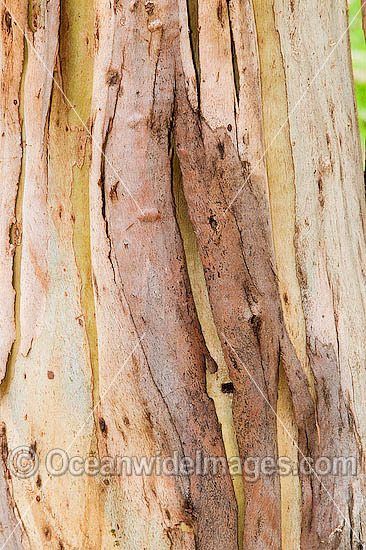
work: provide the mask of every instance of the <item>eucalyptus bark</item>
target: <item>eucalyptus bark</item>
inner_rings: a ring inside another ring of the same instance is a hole
[[[356,549],[364,545],[365,489],[363,477],[366,425],[365,193],[350,51],[346,0],[301,2],[280,0],[224,0],[95,1],[93,7],[85,0],[32,0],[29,5],[13,0],[1,7],[0,69],[1,255],[0,385],[1,449],[0,545],[12,549],[122,549],[275,550]],[[359,471],[355,476],[304,474],[296,476],[263,475],[254,483],[242,476],[208,474],[131,476],[49,476],[45,464],[46,454],[57,447],[74,456],[221,457],[242,459],[287,456],[294,461],[356,457]],[[8,467],[8,452],[22,445],[30,445],[39,458],[39,472],[22,480]]]

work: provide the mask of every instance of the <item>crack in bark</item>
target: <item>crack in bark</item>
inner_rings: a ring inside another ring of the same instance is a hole
[[[200,114],[200,94],[201,72],[200,64],[199,43],[199,0],[187,0],[188,28],[188,32],[192,55],[192,59],[196,77],[197,92],[198,106],[198,111]]]
[[[9,351],[3,378],[0,381],[0,395],[3,396],[8,392],[13,374],[15,360],[20,343],[20,281],[22,238],[22,199],[24,183],[24,177],[26,150],[24,118],[24,85],[27,66],[28,53],[28,46],[25,36],[23,42],[23,66],[22,73],[19,85],[18,100],[19,108],[18,106],[20,128],[21,158],[14,209],[15,223],[17,228],[20,228],[20,233],[15,244],[13,255],[12,276],[12,284],[14,291],[14,314],[15,336],[13,342]],[[11,235],[9,235],[10,240],[11,242]]]
[[[231,8],[231,0],[226,0],[227,4],[228,16],[230,35],[231,48],[232,60],[234,80],[235,90],[237,103],[240,108],[240,81],[238,65],[238,61],[236,51],[235,40],[234,40],[232,24],[231,16],[230,12]]]

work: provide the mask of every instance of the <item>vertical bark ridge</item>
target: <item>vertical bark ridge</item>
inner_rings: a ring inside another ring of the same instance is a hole
[[[1,94],[1,119],[0,123],[1,141],[1,170],[4,180],[1,189],[2,214],[0,234],[2,253],[0,262],[1,288],[1,300],[3,312],[0,324],[0,384],[6,376],[7,371],[11,370],[12,353],[14,348],[14,342],[18,335],[15,319],[15,303],[16,295],[14,271],[18,256],[19,246],[21,242],[21,218],[18,219],[21,190],[21,179],[23,152],[22,139],[22,123],[21,119],[22,99],[21,85],[23,72],[24,50],[23,36],[19,32],[10,14],[2,5],[0,10],[1,38],[2,45],[1,54],[1,73],[0,78]],[[14,6],[11,2],[8,8],[14,10],[13,14],[22,25],[26,17],[26,10]]]
[[[92,96],[94,45],[93,41],[94,27],[94,16],[86,0],[81,0],[76,3],[71,0],[61,0],[60,37],[59,59],[57,65],[57,77],[58,83],[75,110],[70,109],[68,102],[58,93],[58,100],[54,101],[52,141],[62,143],[62,135],[67,127],[67,140],[62,146],[67,152],[67,178],[70,182],[70,209],[64,204],[60,203],[57,215],[63,223],[70,223],[73,232],[72,247],[79,280],[78,299],[80,310],[76,320],[80,326],[84,328],[86,340],[87,365],[91,373],[91,405],[93,409],[94,425],[93,436],[90,441],[90,453],[97,455],[97,441],[98,413],[96,407],[100,398],[97,338],[92,273],[90,239],[89,175],[91,160],[91,146],[89,133]],[[84,516],[86,524],[91,526],[82,534],[83,546],[93,544],[95,548],[101,548],[104,523],[103,517],[104,497],[100,490],[100,482],[89,476],[85,488]]]
[[[126,341],[140,341],[132,362],[134,377],[129,378],[130,365],[121,375],[124,389],[116,388],[115,395],[106,401],[101,408],[108,431],[103,443],[110,451],[122,437],[126,449],[140,448],[143,440],[153,456],[158,448],[164,455],[175,450],[193,458],[198,450],[205,455],[225,457],[225,453],[214,407],[206,392],[205,365],[206,350],[197,318],[186,269],[183,246],[174,214],[169,153],[169,138],[175,94],[175,61],[174,48],[178,38],[177,11],[166,1],[159,3],[133,4],[129,10],[119,7],[111,28],[108,9],[103,1],[98,10],[99,45],[98,68],[105,77],[94,89],[93,134],[105,147],[104,177],[101,177],[101,153],[94,147],[91,185],[93,189],[92,214],[92,231],[99,349],[101,382],[111,375],[107,370],[106,327],[111,321],[102,326],[101,319],[111,319],[111,310],[106,309],[113,295],[118,297],[112,311],[117,323],[115,330],[123,330],[123,321],[130,332]],[[168,480],[153,476],[145,480],[143,492],[145,502],[137,522],[142,523],[145,513],[156,526],[156,538],[164,548],[169,535],[172,548],[186,548],[214,549],[223,539],[227,548],[237,549],[237,523],[235,499],[230,476],[201,476],[194,473],[188,477],[177,476],[172,486]],[[141,399],[141,407],[129,420],[124,427],[115,415],[115,407],[124,408],[129,400]],[[136,505],[142,500],[136,488],[120,481],[120,486],[129,500],[133,499]],[[131,543],[131,534],[121,509],[121,520],[125,527],[123,542],[127,548]],[[116,338],[115,356],[120,358],[123,351],[121,338]],[[141,527],[139,542],[142,546],[147,536],[146,527]],[[96,225],[103,226],[103,243],[97,234]],[[141,208],[140,212],[125,190],[125,185]],[[122,390],[125,399],[117,405],[117,396]],[[135,71],[135,59],[139,59],[139,72]],[[190,529],[181,529],[183,523]],[[112,281],[107,289],[106,281]]]
[[[199,0],[187,0],[188,28],[189,26],[189,37],[192,54],[193,64],[195,71],[197,88],[198,92],[198,101],[200,97],[199,89],[200,87],[201,77],[200,61],[199,52],[199,33],[198,10]]]
[[[290,113],[291,117],[267,153],[267,163],[275,247],[281,295],[286,324],[297,354],[308,374],[317,408],[319,447],[314,456],[352,456],[362,463],[359,433],[364,433],[363,414],[357,418],[358,405],[364,398],[352,383],[360,376],[359,360],[365,353],[363,343],[355,341],[350,332],[354,322],[346,313],[348,269],[357,281],[352,302],[357,304],[356,324],[364,327],[364,283],[357,258],[364,256],[364,232],[361,219],[364,211],[364,199],[361,163],[354,160],[361,158],[355,109],[348,36],[337,42],[347,29],[346,3],[334,15],[328,5],[318,12],[314,2],[304,7],[276,0],[272,3],[254,2],[261,60],[265,137],[268,146]],[[301,548],[350,548],[360,543],[357,517],[362,519],[364,512],[360,504],[364,490],[359,480],[340,475],[335,478],[331,476],[313,477],[308,505],[302,507]],[[310,18],[318,39],[314,43],[309,36],[309,22]],[[282,215],[285,203],[288,225]],[[349,496],[352,492],[351,516],[349,512]],[[297,107],[299,99],[306,90],[306,94]],[[279,167],[280,158],[285,164]]]
[[[40,466],[37,475],[27,480],[17,479],[16,475],[12,476],[14,500],[33,547],[46,549],[80,547],[100,547],[103,529],[103,493],[100,489],[100,481],[84,475],[76,481],[71,475],[51,480],[45,467],[45,457],[52,448],[63,448],[72,456],[78,453],[85,457],[95,448],[94,424],[91,414],[93,389],[90,362],[90,352],[83,318],[80,297],[81,283],[75,260],[74,238],[79,226],[73,227],[78,213],[72,210],[72,184],[76,170],[74,164],[82,166],[85,149],[85,136],[79,132],[59,89],[55,86],[52,93],[51,78],[37,57],[36,53],[47,63],[47,51],[52,59],[48,67],[53,72],[58,45],[58,5],[47,3],[53,17],[40,18],[36,32],[43,35],[33,42],[36,52],[32,49],[32,39],[29,33],[28,61],[32,54],[33,64],[28,63],[25,78],[24,100],[27,114],[23,139],[25,150],[24,173],[29,175],[29,171],[38,162],[37,151],[42,151],[45,171],[34,172],[28,182],[28,201],[32,196],[32,191],[43,183],[44,216],[39,225],[49,227],[49,247],[42,248],[42,242],[37,243],[36,255],[47,261],[49,275],[49,286],[43,290],[44,316],[37,318],[41,331],[33,337],[31,353],[26,356],[14,353],[11,382],[2,396],[1,405],[1,416],[7,424],[9,448],[13,449],[20,445],[32,445],[39,457]],[[73,29],[85,44],[87,36],[80,29],[80,22],[75,4],[70,8],[65,1],[62,6],[64,19],[72,37]],[[56,77],[62,87],[60,74],[63,69],[66,75],[72,61],[67,54],[57,64]],[[45,91],[44,106],[37,94],[42,83],[41,76],[45,78],[49,95]],[[36,202],[31,207],[24,205],[29,216],[38,214]],[[23,300],[24,279],[19,278],[19,290]],[[79,91],[81,98],[85,92],[85,79]],[[84,196],[88,188],[84,173]],[[28,224],[31,240],[36,238]],[[31,68],[40,70],[30,75]],[[79,59],[74,58],[72,63],[77,64]],[[86,73],[90,68],[83,64]]]
[[[227,5],[218,2],[211,5],[200,4],[199,28],[203,47],[200,51],[201,65],[201,117],[199,118],[185,101],[185,86],[179,80],[178,91],[176,131],[177,149],[183,173],[183,184],[190,214],[198,241],[211,304],[234,386],[233,413],[241,458],[277,456],[276,441],[276,423],[274,415],[251,381],[246,369],[253,375],[271,406],[276,407],[279,358],[276,354],[275,329],[273,325],[280,316],[276,295],[275,286],[268,288],[265,277],[273,281],[273,274],[269,274],[273,261],[270,255],[271,245],[268,236],[268,214],[265,195],[266,191],[264,166],[244,191],[245,197],[233,214],[224,212],[230,200],[258,157],[255,153],[260,150],[261,132],[250,134],[254,127],[260,128],[260,105],[256,72],[250,72],[253,86],[250,97],[257,103],[251,103],[245,93],[250,84],[244,85],[240,90],[238,120],[235,115],[235,86],[231,53],[231,41]],[[245,504],[244,547],[257,548],[278,548],[280,539],[280,490],[278,476],[262,478],[256,485],[245,480]],[[249,21],[249,28],[253,28],[249,4],[244,11],[236,4],[233,9],[232,26],[238,60],[249,59],[255,50],[255,32],[246,36],[247,45],[240,38],[243,21]],[[226,338],[239,354],[240,361],[232,354]],[[247,225],[243,224],[243,216],[240,212],[249,214]],[[262,263],[264,255],[267,260],[266,268]],[[245,83],[244,73],[239,75]],[[245,107],[249,104],[247,118]]]
[[[78,113],[68,109],[66,120],[73,138],[74,156],[71,199],[74,217],[74,242],[75,260],[78,267],[80,278],[80,303],[83,314],[79,322],[84,322],[88,338],[90,353],[90,362],[93,373],[93,403],[97,403],[99,399],[98,378],[98,363],[97,340],[90,245],[89,190],[89,176],[91,151],[90,136],[89,137],[92,93],[94,46],[93,40],[94,18],[86,3],[79,2],[75,11],[74,2],[62,2],[63,10],[61,20],[60,66],[62,73],[62,81],[64,92]],[[87,128],[83,126],[82,121]]]
[[[47,3],[43,0],[37,3],[37,17],[33,16],[32,21],[35,29],[34,33],[26,31],[28,38],[33,46],[29,50],[28,64],[25,82],[24,112],[25,124],[26,155],[23,203],[23,239],[21,276],[22,296],[20,308],[20,316],[22,328],[21,341],[21,353],[26,356],[30,351],[33,339],[40,334],[43,324],[46,305],[45,298],[49,284],[48,263],[48,252],[50,233],[47,206],[47,189],[48,173],[47,156],[48,120],[53,87],[52,75],[53,75],[58,47],[60,0],[53,0]]]
[[[274,242],[279,287],[285,323],[298,357],[310,377],[306,351],[306,333],[299,285],[297,279],[297,269],[294,257],[294,224],[295,200],[294,171],[288,124],[286,125],[273,143],[271,143],[281,126],[287,118],[288,114],[286,83],[278,34],[274,24],[273,8],[271,2],[253,1],[258,36],[259,56],[261,67],[261,80],[265,147],[269,148],[266,155],[266,164],[268,177]],[[282,533],[282,544],[291,550],[298,549],[300,543],[302,508],[301,499],[297,489],[297,478],[293,476],[282,481],[282,518],[283,522]],[[277,412],[288,413],[280,418],[289,429],[294,422],[291,405],[281,406],[282,401],[287,398],[284,392],[280,397],[280,406]],[[281,429],[279,445],[285,457],[291,454],[292,442]],[[286,218],[282,215],[284,198],[288,205]],[[298,443],[297,432],[291,434]],[[287,496],[283,493],[286,484]],[[290,504],[290,511],[285,508]]]
[[[25,166],[25,145],[24,106],[24,86],[28,55],[28,48],[26,40],[22,36],[22,41],[24,45],[24,57],[19,100],[19,108],[21,127],[21,135],[22,151],[21,168],[15,205],[15,222],[13,228],[13,239],[15,247],[13,259],[12,280],[12,284],[15,292],[14,309],[15,337],[7,363],[5,376],[0,386],[0,395],[5,395],[9,390],[14,373],[15,363],[20,347],[21,337],[20,314],[21,286],[20,282],[21,270],[22,244],[22,205],[24,190]]]
[[[222,228],[222,218],[227,202],[221,195],[220,185],[240,169],[240,161],[234,166],[228,167],[226,179],[218,165],[220,161],[209,157],[209,152],[217,153],[219,159],[223,143],[226,159],[233,147],[230,138],[219,132],[216,140],[204,125],[198,131],[196,119],[181,114],[188,109],[186,105],[178,114],[177,133],[177,148],[182,168],[184,189],[198,241],[214,316],[219,332],[223,332],[241,356],[241,360],[250,370],[272,406],[276,407],[276,383],[278,358],[271,359],[273,380],[268,378],[267,365],[261,370],[261,353],[257,338],[261,338],[259,316],[247,305],[245,310],[242,303],[243,281],[248,285],[245,291],[259,301],[259,296],[245,266],[241,267],[238,260],[241,256],[241,242],[237,227],[232,217]],[[234,387],[233,413],[238,440],[240,455],[243,459],[250,456],[276,456],[276,451],[273,447],[275,440],[275,418],[265,402],[261,399],[241,363],[231,353],[227,343],[222,342]],[[245,487],[246,506],[244,536],[244,545],[250,541],[250,548],[277,548],[280,534],[279,522],[279,511],[275,509],[279,502],[279,481],[275,477],[256,484],[247,483]],[[258,532],[249,528],[258,516],[259,512]],[[206,144],[202,145],[200,132],[206,132]],[[244,315],[247,319],[248,327],[244,333],[245,326],[241,320]],[[232,313],[227,312],[223,302],[233,308]],[[216,163],[220,181],[216,179],[214,173]],[[230,313],[230,321],[224,318]],[[221,256],[224,250],[226,257]],[[229,276],[232,282],[228,285]],[[255,413],[252,407],[255,402]],[[269,360],[264,356],[263,361]]]
[[[226,455],[230,464],[230,458],[239,456],[238,444],[232,414],[232,394],[223,392],[224,384],[231,383],[221,344],[214,321],[207,291],[206,283],[196,237],[189,217],[188,208],[184,195],[181,178],[182,177],[177,154],[174,147],[172,158],[173,186],[173,192],[176,209],[176,216],[183,242],[189,278],[196,309],[201,328],[210,357],[206,361],[207,394],[214,400],[217,415],[221,426]],[[244,517],[245,510],[244,501],[244,487],[242,478],[240,474],[235,474],[233,478],[233,483],[238,510],[238,547],[242,549],[243,539]]]

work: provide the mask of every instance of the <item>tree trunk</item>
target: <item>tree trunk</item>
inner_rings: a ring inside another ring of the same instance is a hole
[[[278,550],[359,549],[366,545],[363,466],[366,441],[366,297],[365,194],[349,42],[346,1],[229,0],[95,1],[93,9],[87,0],[33,0],[1,2],[1,205],[1,229],[0,412],[1,416],[0,549],[75,549]],[[47,457],[54,448],[71,457],[138,457],[193,461],[194,469],[118,476],[115,471],[51,473]],[[287,456],[298,474],[261,473],[255,481],[245,469],[236,473],[228,468],[238,456],[243,465]],[[343,457],[355,459],[358,471],[348,475],[319,472],[315,465]],[[220,459],[220,471],[200,471],[197,457]],[[38,462],[22,476],[23,457]]]

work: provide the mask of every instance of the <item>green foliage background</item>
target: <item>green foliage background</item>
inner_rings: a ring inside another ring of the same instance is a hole
[[[365,150],[366,132],[366,44],[362,29],[362,20],[361,13],[358,14],[355,20],[351,25],[350,29],[352,52],[353,65],[354,71],[358,109],[362,146]],[[353,20],[360,8],[362,0],[351,0],[349,4],[349,18],[350,22]]]

